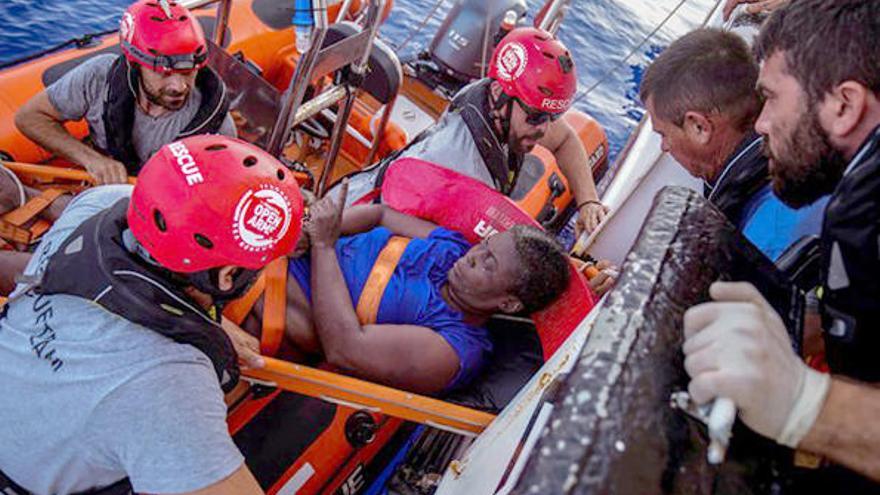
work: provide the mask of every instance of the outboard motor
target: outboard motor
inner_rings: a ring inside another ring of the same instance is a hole
[[[429,57],[443,73],[461,83],[467,83],[482,76],[481,65],[484,60],[488,63],[497,40],[495,39],[504,18],[512,19],[515,15],[514,27],[524,20],[527,8],[525,0],[457,0],[453,6],[429,46]],[[484,39],[488,40],[483,53]],[[490,30],[486,39],[485,29]]]

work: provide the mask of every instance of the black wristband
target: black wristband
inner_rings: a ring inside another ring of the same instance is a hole
[[[597,204],[601,206],[602,205],[601,201],[597,200],[587,200],[577,205],[577,211],[580,211],[581,208],[589,204]]]

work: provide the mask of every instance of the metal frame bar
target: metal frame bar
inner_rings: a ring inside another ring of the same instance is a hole
[[[267,151],[274,156],[280,156],[293,119],[296,113],[296,108],[300,106],[307,89],[312,80],[313,71],[327,30],[326,0],[312,0],[316,3],[313,4],[315,24],[312,31],[312,43],[309,50],[299,59],[287,90],[283,93],[281,110],[275,126],[272,131],[267,147]]]
[[[547,0],[550,2],[550,6],[538,27],[555,34],[561,24],[566,8],[570,2],[570,0]]]
[[[223,48],[226,42],[226,34],[232,0],[220,0],[217,9],[216,20],[214,32],[214,40],[217,46]]]
[[[343,137],[358,91],[350,91],[338,114],[337,122],[335,122],[329,151],[320,177],[317,184],[316,194],[320,199],[326,190],[327,184],[335,166],[336,159],[340,150]],[[359,62],[352,66],[352,71],[358,84],[362,81],[368,67],[368,61],[381,19],[380,15],[383,3],[381,0],[370,0],[366,15],[366,24],[369,34],[368,42]]]

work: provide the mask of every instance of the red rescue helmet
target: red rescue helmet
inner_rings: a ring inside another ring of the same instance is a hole
[[[283,164],[266,152],[244,141],[219,135],[198,135],[165,145],[147,161],[138,176],[127,214],[128,225],[133,235],[159,264],[173,272],[192,273],[230,265],[256,271],[273,260],[290,252],[298,240],[302,225],[303,201],[293,175]]]
[[[173,0],[138,0],[125,11],[121,19],[119,32],[122,51],[130,63],[137,64],[160,73],[192,71],[204,67],[207,61],[207,45],[202,27],[189,10]]]
[[[547,31],[531,27],[522,27],[513,30],[500,41],[493,53],[488,76],[498,82],[507,96],[516,98],[532,109],[553,114],[562,114],[570,107],[577,88],[577,82],[573,60],[569,51]]]

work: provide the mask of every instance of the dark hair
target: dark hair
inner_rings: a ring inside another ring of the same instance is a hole
[[[758,36],[754,46],[756,57],[762,62],[778,51],[783,51],[788,72],[799,82],[812,104],[823,100],[825,95],[842,82],[850,80],[860,83],[876,94],[880,94],[880,51],[875,44],[880,37],[880,2],[872,0],[796,0],[772,14]]]
[[[658,117],[682,127],[687,111],[697,111],[705,113],[717,112],[730,118],[738,131],[745,132],[752,127],[760,112],[760,101],[755,86],[758,76],[759,68],[744,40],[736,34],[715,29],[698,29],[678,39],[662,52],[646,71],[640,87],[640,98],[644,103],[652,96],[654,109]]]
[[[569,263],[567,255],[557,241],[538,228],[524,225],[517,225],[508,230],[513,236],[516,251],[523,269],[514,284],[513,291],[523,304],[523,312],[530,313],[543,309],[556,299],[568,286],[570,276],[569,269]]]

